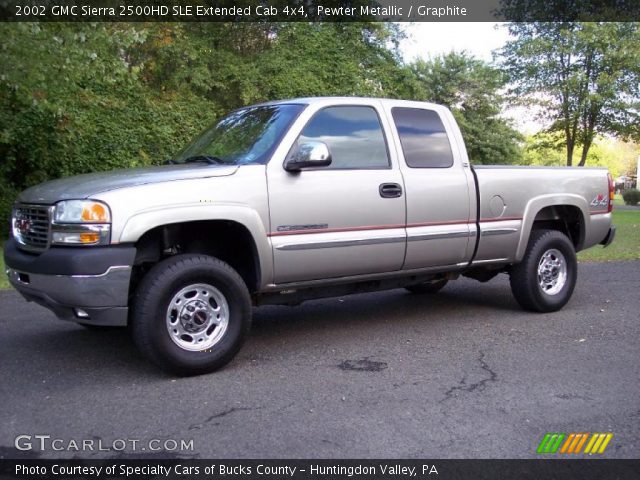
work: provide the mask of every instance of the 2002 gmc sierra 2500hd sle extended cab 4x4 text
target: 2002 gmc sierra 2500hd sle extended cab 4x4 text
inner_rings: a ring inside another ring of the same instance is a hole
[[[89,326],[129,325],[136,344],[148,357],[166,370],[185,375],[210,372],[229,362],[238,351],[250,328],[253,304],[297,304],[306,299],[401,287],[417,293],[434,293],[460,274],[485,282],[501,272],[508,272],[514,297],[527,311],[550,312],[562,308],[572,296],[577,274],[576,251],[613,241],[615,230],[611,225],[612,181],[605,169],[471,166],[460,131],[449,109],[429,103],[371,98],[307,98],[267,103],[238,109],[211,126],[168,165],[78,176],[44,183],[21,192],[12,215],[12,237],[4,247],[10,282],[23,296],[52,310],[58,317]]]

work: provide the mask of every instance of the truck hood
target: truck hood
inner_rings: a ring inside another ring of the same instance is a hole
[[[103,192],[146,184],[191,179],[233,175],[239,167],[234,165],[188,164],[186,165],[171,165],[119,170],[81,175],[49,181],[29,188],[21,193],[18,198],[18,202],[51,204],[61,200],[86,198]]]

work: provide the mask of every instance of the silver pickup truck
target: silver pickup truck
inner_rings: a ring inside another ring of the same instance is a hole
[[[420,102],[367,98],[308,98],[265,103],[236,110],[210,127],[178,156],[163,166],[84,175],[42,183],[21,193],[14,207],[11,235],[4,252],[9,281],[27,299],[49,308],[60,318],[95,327],[128,325],[139,348],[162,368],[184,376],[212,371],[229,362],[241,347],[251,325],[252,307],[264,304],[296,304],[307,299],[402,287],[414,293],[434,293],[460,275],[486,282],[499,273],[508,273],[515,300],[528,311],[549,312],[562,308],[571,297],[577,278],[576,251],[613,241],[615,229],[611,224],[613,184],[606,169],[491,166],[471,167],[460,131],[451,112],[442,106]]]

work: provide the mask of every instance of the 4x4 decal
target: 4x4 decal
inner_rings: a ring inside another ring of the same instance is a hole
[[[590,205],[593,207],[607,207],[608,205],[609,200],[606,195],[602,194],[598,194],[591,202]]]

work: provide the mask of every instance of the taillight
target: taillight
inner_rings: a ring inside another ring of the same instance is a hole
[[[608,173],[609,196],[609,200],[607,213],[612,212],[614,202],[615,188],[614,182],[611,173]]]

